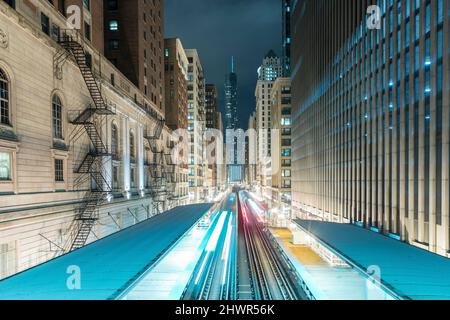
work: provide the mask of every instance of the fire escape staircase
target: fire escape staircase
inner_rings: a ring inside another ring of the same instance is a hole
[[[75,173],[82,175],[87,176],[90,183],[90,190],[86,192],[80,204],[76,209],[75,219],[72,225],[71,236],[68,244],[64,249],[71,251],[83,247],[86,243],[94,225],[98,219],[98,208],[108,200],[108,194],[112,193],[112,188],[105,176],[105,160],[111,157],[101,135],[101,125],[107,116],[115,114],[114,107],[106,103],[91,69],[87,62],[85,50],[80,39],[80,34],[73,30],[63,30],[60,35],[59,39],[59,43],[67,54],[64,56],[72,57],[75,61],[83,77],[85,83],[89,91],[93,104],[81,111],[76,113],[70,120],[73,125],[83,127],[91,143],[90,151],[86,154],[80,165],[76,168]]]
[[[160,140],[165,121],[159,119],[152,133],[146,136],[152,153],[153,155],[152,160],[149,166],[150,175],[152,178],[152,182],[150,192],[156,211],[159,213],[166,203],[172,199],[174,188],[171,187],[174,183],[173,174],[168,174],[167,158],[167,154],[165,154],[163,148],[159,148],[158,141]],[[171,165],[170,173],[174,173],[174,165]]]

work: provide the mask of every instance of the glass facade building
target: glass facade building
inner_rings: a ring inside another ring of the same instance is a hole
[[[282,54],[283,72],[283,76],[288,77],[290,76],[291,68],[291,0],[282,0]]]
[[[293,204],[302,217],[353,223],[447,256],[449,249],[449,200],[450,196],[449,175],[449,145],[450,123],[449,91],[450,3],[444,0],[386,0],[353,2],[348,0],[316,0],[312,1],[295,1],[292,10],[293,41],[292,54],[293,103]],[[380,11],[371,9],[371,5],[377,5]]]
[[[230,73],[227,74],[225,80],[225,129],[237,129],[238,124],[237,109],[237,75],[235,71],[235,61],[233,56],[231,59],[231,64]]]

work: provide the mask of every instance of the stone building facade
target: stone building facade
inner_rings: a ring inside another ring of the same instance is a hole
[[[91,147],[89,139],[85,131],[70,122],[92,103],[90,93],[75,61],[69,57],[63,62],[54,60],[63,50],[57,41],[57,33],[48,33],[48,28],[62,30],[66,28],[66,18],[47,1],[14,1],[15,9],[2,0],[0,6],[0,91],[1,113],[0,136],[0,279],[67,252],[77,207],[92,183],[74,172],[80,165]],[[169,201],[157,207],[153,199],[152,188],[153,182],[150,170],[153,155],[150,149],[148,138],[164,116],[160,107],[144,94],[102,55],[95,45],[87,41],[80,40],[91,59],[92,70],[103,97],[114,109],[114,114],[106,116],[98,126],[100,135],[112,154],[104,163],[104,177],[113,190],[108,196],[108,201],[99,208],[96,221],[88,238],[88,243],[139,222],[175,204]],[[155,143],[166,154],[170,154],[170,129],[163,126],[161,136]],[[42,13],[48,18],[42,23]],[[187,181],[186,175],[178,178]],[[26,6],[34,4],[33,10]]]

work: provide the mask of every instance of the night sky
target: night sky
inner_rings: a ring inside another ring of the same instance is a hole
[[[230,56],[235,55],[238,80],[238,114],[241,127],[247,129],[249,115],[255,108],[255,99],[254,94],[257,78],[257,70],[260,65],[265,54],[272,48],[279,56],[281,52],[281,0],[165,0],[165,38],[176,37],[180,38],[185,49],[196,48],[199,52],[201,61],[204,68],[207,82],[216,84],[219,92],[218,109],[224,112],[224,105],[223,96],[225,75],[230,67]]]

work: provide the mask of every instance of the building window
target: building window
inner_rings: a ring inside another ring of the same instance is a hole
[[[10,181],[12,180],[11,175],[11,154],[6,152],[0,152],[0,181]]]
[[[135,142],[134,135],[131,131],[130,133],[130,159],[131,157],[132,161],[134,161],[135,155]]]
[[[4,0],[8,5],[15,9],[15,0]]]
[[[64,182],[64,171],[63,160],[61,159],[55,159],[55,180],[57,182]]]
[[[16,251],[15,242],[10,242],[12,243],[4,243],[0,244],[0,279],[4,278],[16,272]]]
[[[110,20],[109,23],[109,30],[112,31],[118,31],[118,21],[116,20]]]
[[[118,10],[118,0],[108,0],[108,5],[107,3],[108,10]]]
[[[282,135],[285,136],[291,135],[291,128],[282,128]]]
[[[282,149],[282,157],[290,157],[291,155],[291,149]]]
[[[118,133],[118,129],[116,125],[114,123],[111,128],[111,151],[113,156],[118,156],[119,152],[118,146],[119,140]]]
[[[119,182],[119,168],[117,167],[113,167],[113,175],[112,180],[113,186],[113,190],[118,190]]]
[[[109,40],[109,49],[112,50],[118,50],[119,48],[119,40],[115,39],[111,39],[113,40]]]
[[[282,170],[282,177],[291,177],[291,170]]]
[[[52,24],[52,35],[51,35],[54,40],[57,41],[58,41],[59,36],[60,34],[60,30],[59,26],[55,25],[57,24]]]
[[[49,17],[43,13],[41,13],[41,25],[42,31],[48,35],[50,35],[50,24]]]
[[[11,125],[10,116],[10,111],[9,107],[10,103],[9,90],[9,81],[6,75],[2,69],[0,69],[0,123],[3,124],[7,125]]]
[[[64,16],[66,16],[65,5],[65,0],[58,0],[58,11]]]
[[[291,146],[291,139],[282,139],[282,146]]]
[[[291,180],[283,180],[282,183],[282,188],[291,188]]]
[[[281,120],[281,125],[286,126],[290,126],[291,124],[291,118],[289,117],[283,117]]]
[[[90,0],[83,0],[83,4],[84,8],[87,8],[85,9],[90,10]]]
[[[54,95],[52,101],[52,109],[53,129],[53,138],[58,139],[63,139],[62,117],[62,104],[60,98],[56,95]]]
[[[86,22],[84,22],[84,30],[85,38],[90,41],[91,41],[91,26]]]
[[[133,168],[132,167],[130,172],[131,178],[131,187],[134,188],[135,186],[135,169]]]

